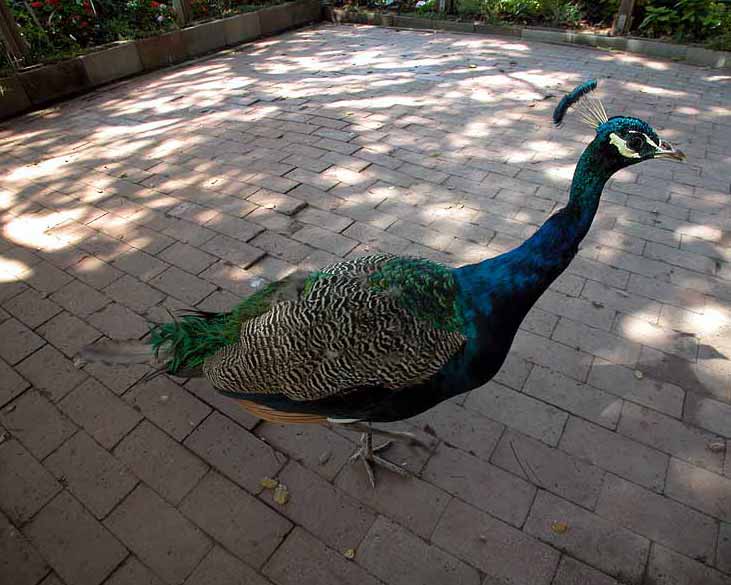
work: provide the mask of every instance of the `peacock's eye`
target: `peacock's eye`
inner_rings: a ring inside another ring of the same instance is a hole
[[[644,145],[645,141],[643,137],[638,134],[632,134],[626,141],[627,146],[636,152],[640,151]]]

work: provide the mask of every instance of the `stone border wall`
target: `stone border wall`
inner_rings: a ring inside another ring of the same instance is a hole
[[[533,27],[492,25],[477,23],[451,21],[345,9],[325,8],[325,19],[338,23],[367,24],[399,28],[504,35],[522,39],[551,43],[586,45],[598,48],[619,50],[653,57],[666,58],[685,61],[691,64],[716,68],[731,68],[731,52],[715,51],[703,48],[632,37],[616,37],[558,29]]]
[[[322,20],[321,0],[298,0],[209,22],[194,25],[158,36],[123,42],[71,59],[48,65],[39,65],[22,70],[10,77],[0,79],[0,120],[91,90],[102,85],[202,56],[209,53],[282,32],[286,30]]]

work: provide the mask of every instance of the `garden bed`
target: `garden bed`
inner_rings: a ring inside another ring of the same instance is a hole
[[[32,66],[0,79],[0,121],[34,108],[44,106],[55,101],[86,92],[96,87],[135,75],[175,64],[212,52],[321,20],[321,0],[297,0],[292,2],[193,25],[174,31],[133,41],[124,41],[91,51],[77,57],[49,64]]]
[[[496,25],[477,22],[446,20],[427,17],[402,15],[385,12],[359,10],[351,8],[325,8],[325,19],[338,23],[367,24],[398,28],[504,35],[529,40],[553,43],[585,45],[603,49],[619,50],[654,57],[685,61],[691,64],[716,68],[731,68],[731,52],[711,50],[706,48],[635,37],[614,36],[578,31],[516,25]]]

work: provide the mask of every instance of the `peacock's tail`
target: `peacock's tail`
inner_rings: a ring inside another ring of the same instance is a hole
[[[160,367],[166,359],[164,355],[157,354],[149,341],[129,340],[124,341],[104,340],[91,345],[85,346],[77,356],[77,361],[84,363],[102,363],[108,365],[123,365],[146,364]]]

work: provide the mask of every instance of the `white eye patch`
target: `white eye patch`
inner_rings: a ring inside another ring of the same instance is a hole
[[[610,133],[610,143],[614,145],[617,148],[621,155],[627,158],[641,158],[641,155],[630,148],[628,146],[625,140],[623,139],[615,133]]]

